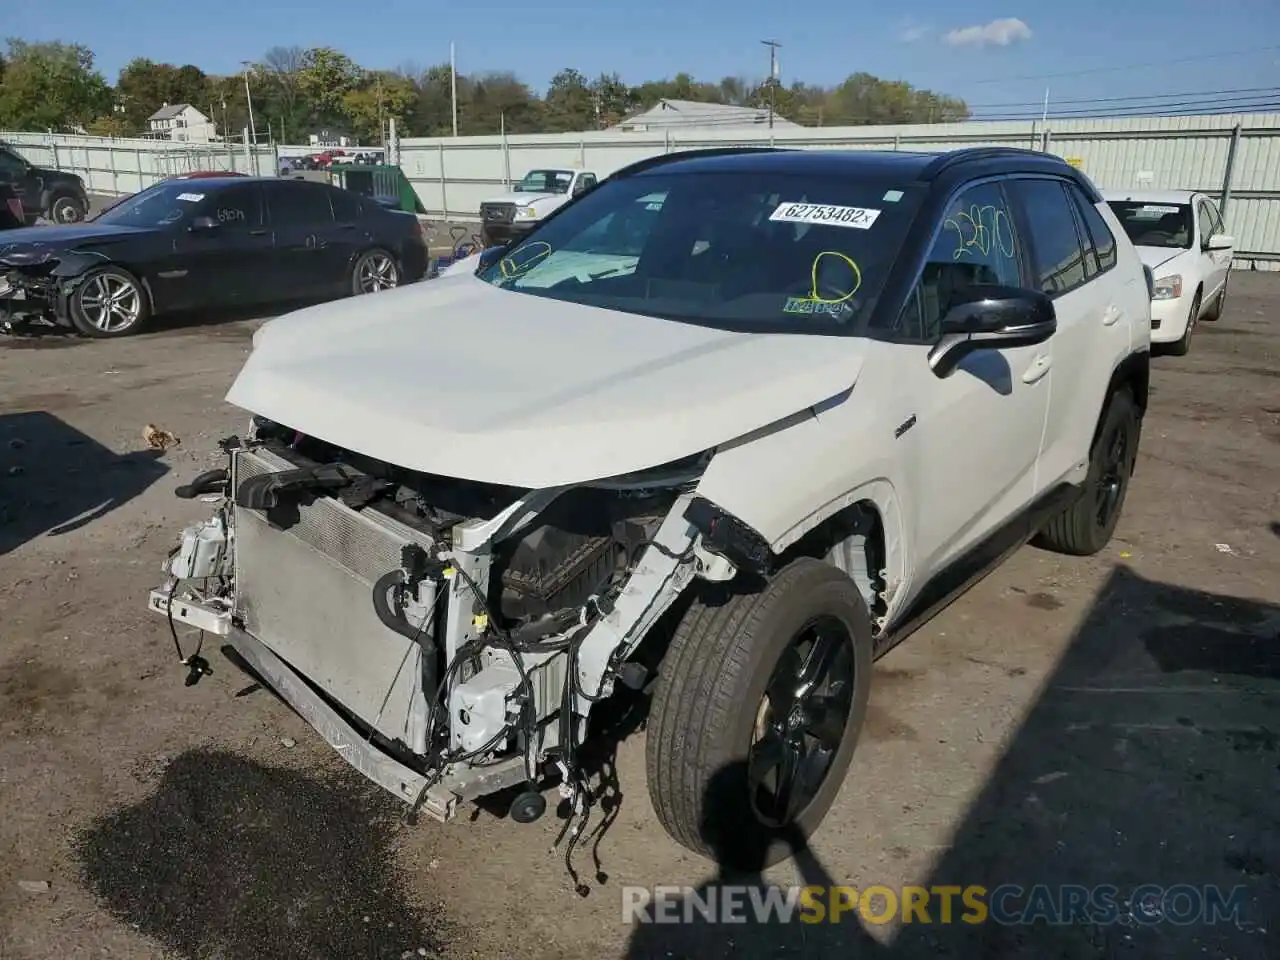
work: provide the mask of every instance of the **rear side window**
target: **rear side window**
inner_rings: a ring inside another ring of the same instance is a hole
[[[1086,283],[1085,256],[1071,202],[1062,182],[1054,180],[1023,179],[1009,182],[1006,186],[1023,215],[1032,250],[1032,287],[1052,296],[1064,294]]]
[[[330,193],[334,217],[338,223],[353,223],[361,219],[362,213],[362,205],[360,196],[348,190],[334,189]]]
[[[321,184],[310,184],[304,181],[279,181],[266,185],[267,203],[273,225],[278,227],[301,226],[315,226],[334,221],[334,213],[329,201],[329,190]]]

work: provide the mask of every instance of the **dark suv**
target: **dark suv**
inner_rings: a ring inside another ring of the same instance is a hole
[[[33,223],[42,216],[57,223],[74,223],[85,219],[89,205],[83,181],[79,176],[61,171],[34,166],[8,145],[0,143],[0,183],[9,185],[20,198],[26,223]]]

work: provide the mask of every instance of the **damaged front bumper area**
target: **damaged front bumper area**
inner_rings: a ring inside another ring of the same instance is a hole
[[[6,255],[0,247],[0,322],[10,324],[39,320],[62,326],[71,326],[65,309],[66,299],[59,295],[59,278],[55,274],[60,262],[46,253],[34,254],[25,253]]]
[[[360,772],[410,805],[441,821],[453,817],[459,803],[509,787],[558,778],[566,797],[575,797],[581,780],[576,760],[592,705],[613,693],[616,684],[643,686],[645,672],[627,659],[654,623],[696,575],[722,580],[734,574],[730,562],[701,548],[699,529],[686,517],[706,456],[590,485],[534,490],[493,486],[404,471],[257,419],[249,439],[224,441],[230,463],[177,490],[179,496],[213,501],[213,517],[188,529],[166,563],[166,581],[150,593],[149,607],[174,627],[180,623],[220,638]]]

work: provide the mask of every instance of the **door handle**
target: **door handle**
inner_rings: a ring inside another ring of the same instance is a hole
[[[1119,321],[1124,313],[1118,308],[1113,305],[1107,308],[1103,315],[1102,321],[1105,326],[1109,326],[1113,325]]]
[[[1035,383],[1044,377],[1049,371],[1051,367],[1052,359],[1050,354],[1040,354],[1033,359],[1030,366],[1023,374],[1021,378],[1024,383],[1029,384]]]

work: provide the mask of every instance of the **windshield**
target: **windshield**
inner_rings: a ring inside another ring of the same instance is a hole
[[[506,290],[724,329],[763,332],[851,334],[868,315],[915,213],[920,189],[893,184],[789,174],[727,173],[664,174],[656,171],[605,183],[567,207],[500,259],[478,272],[480,279]]]
[[[568,192],[573,176],[570,171],[558,170],[532,170],[515,186],[514,191],[519,192],[558,194],[564,194]]]
[[[1191,205],[1172,203],[1164,204],[1130,200],[1110,202],[1110,206],[1135,246],[1177,249],[1187,249],[1191,247],[1193,235]]]
[[[194,212],[194,208],[204,197],[198,182],[184,181],[164,181],[127,198],[99,215],[93,222],[135,227],[154,227],[177,223],[183,220]]]

